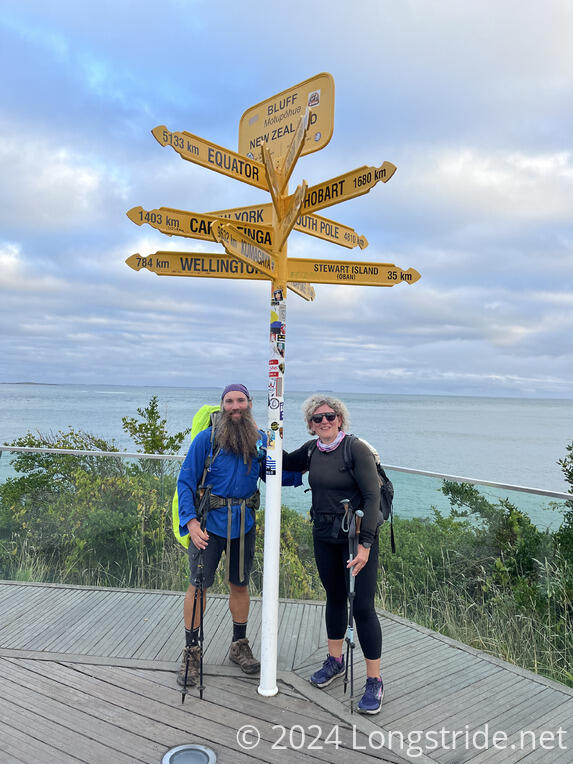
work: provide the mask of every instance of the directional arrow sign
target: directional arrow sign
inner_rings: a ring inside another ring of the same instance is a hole
[[[280,217],[282,217],[281,195],[282,187],[281,181],[274,166],[270,152],[264,145],[262,151],[263,164],[265,168],[267,183],[272,199],[274,207]]]
[[[164,126],[157,126],[151,132],[156,139],[162,146],[169,145],[184,159],[268,191],[264,166],[260,163],[187,132],[171,132]]]
[[[268,281],[267,277],[252,265],[225,253],[214,255],[203,253],[160,251],[144,257],[138,254],[131,255],[125,261],[128,266],[137,271],[146,269],[159,275],[172,276],[188,276],[212,278],[230,278],[264,280]]]
[[[334,118],[334,80],[329,73],[321,73],[249,108],[242,115],[239,125],[239,153],[261,161],[261,146],[266,144],[277,158],[286,156],[300,120],[308,106],[310,110],[309,127],[300,153],[304,155],[321,149],[328,144],[333,134]]]
[[[305,196],[307,192],[307,182],[303,181],[297,188],[295,192],[286,203],[283,215],[279,222],[277,236],[277,246],[280,250],[286,240],[296,221],[299,216],[300,210],[304,202]]]
[[[158,251],[145,257],[138,254],[133,254],[125,260],[126,264],[136,272],[144,269],[161,276],[171,276],[259,280],[270,280],[252,265],[225,253],[213,255],[202,253],[163,251]],[[286,283],[289,289],[307,300],[313,300],[315,296],[314,288],[306,283]]]
[[[304,143],[310,117],[310,110],[308,106],[303,116],[300,120],[285,157],[283,165],[280,172],[282,181],[281,182],[280,193],[282,193],[286,186],[302,150]]]
[[[306,214],[340,203],[367,193],[380,181],[385,183],[392,177],[397,167],[389,162],[384,162],[380,168],[365,166],[350,172],[308,188],[302,211]]]
[[[315,298],[315,291],[313,287],[309,284],[300,282],[287,282],[287,287],[307,301],[313,301]]]
[[[362,249],[368,246],[368,240],[359,234],[352,228],[345,225],[314,214],[300,215],[294,225],[293,229],[351,249],[358,246]],[[238,221],[253,222],[270,225],[272,221],[272,205],[267,203],[210,212],[209,215],[228,219],[234,222]]]
[[[385,263],[370,263],[288,258],[287,262],[288,268],[287,272],[289,281],[335,284],[348,284],[374,286],[392,286],[402,282],[414,283],[422,276],[413,268],[404,271],[393,264]]]
[[[213,235],[222,244],[230,255],[238,258],[244,262],[253,265],[270,279],[272,279],[275,271],[275,262],[273,257],[270,253],[256,245],[233,225],[229,223],[218,222],[212,226]]]
[[[365,237],[360,235],[352,228],[320,216],[315,214],[300,215],[294,226],[294,230],[308,234],[350,249],[359,246],[362,250],[368,246],[368,241]]]
[[[207,213],[210,215],[231,220],[236,224],[236,221],[256,223],[266,225],[272,225],[272,213],[273,205],[269,203],[260,204],[215,211]]]
[[[129,219],[138,225],[147,224],[167,235],[175,235],[214,242],[214,238],[211,230],[212,224],[217,221],[217,217],[213,215],[208,215],[162,207],[158,209],[147,211],[140,206],[131,209],[126,213]],[[238,222],[236,227],[256,243],[266,247],[273,248],[273,231],[271,226],[267,226]]]

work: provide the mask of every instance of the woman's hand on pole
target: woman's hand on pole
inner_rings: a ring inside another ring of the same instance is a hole
[[[357,553],[353,559],[348,561],[347,568],[351,569],[352,575],[356,576],[368,562],[370,551],[370,549],[363,547],[359,542],[357,550]]]
[[[187,524],[191,541],[197,549],[203,550],[207,547],[209,536],[206,531],[203,531],[197,518],[192,518]]]

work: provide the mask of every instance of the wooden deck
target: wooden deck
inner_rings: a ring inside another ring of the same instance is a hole
[[[349,713],[349,701],[340,680],[321,692],[306,680],[327,655],[323,602],[281,601],[279,615],[279,695],[265,699],[257,694],[258,679],[247,677],[227,660],[232,628],[225,596],[211,596],[205,619],[205,689],[203,702],[191,689],[183,706],[175,677],[183,641],[182,593],[0,582],[0,762],[20,762],[159,763],[167,749],[187,742],[208,746],[216,752],[218,762],[354,762],[361,764],[377,761],[500,764],[573,761],[573,690],[476,651],[388,613],[379,613],[383,631],[383,670],[386,692],[382,712],[373,718]],[[255,653],[260,654],[260,600],[253,599],[248,633]],[[243,725],[255,725],[261,741],[250,750],[241,747],[237,737]],[[357,647],[355,659],[355,695],[364,683],[363,659]]]

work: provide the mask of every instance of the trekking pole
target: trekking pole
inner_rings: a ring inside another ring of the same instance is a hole
[[[350,709],[352,714],[354,709],[354,668],[353,663],[355,643],[354,640],[354,620],[353,611],[355,592],[355,578],[349,568],[349,610],[348,623],[346,635],[346,663],[344,681],[344,693],[346,693],[348,682],[348,674],[350,671]],[[363,510],[356,510],[349,519],[347,523],[349,542],[349,561],[353,560],[357,552],[357,540],[360,529],[361,520],[363,516]],[[345,513],[348,514],[349,508],[349,504],[348,500],[344,500]]]
[[[203,693],[204,689],[203,680],[203,653],[204,631],[204,610],[203,585],[204,581],[203,564],[203,550],[201,550],[197,568],[191,624],[191,629],[193,629],[196,613],[198,597],[200,602],[199,609],[200,618],[199,631],[199,688],[200,699],[203,699]],[[208,510],[212,485],[208,485],[205,489],[198,510],[201,531],[205,531]],[[185,697],[187,693],[187,682],[189,667],[190,655],[190,651],[187,651],[184,683],[182,693],[182,705],[185,701]]]

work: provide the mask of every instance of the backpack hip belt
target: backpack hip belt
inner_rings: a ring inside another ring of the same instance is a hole
[[[250,496],[246,498],[223,497],[211,494],[210,499],[210,508],[216,508],[227,507],[227,540],[225,566],[225,582],[229,584],[230,554],[232,511],[232,505],[240,505],[240,527],[239,560],[239,580],[244,581],[244,547],[246,506],[256,511],[260,504],[260,493],[258,489]]]

